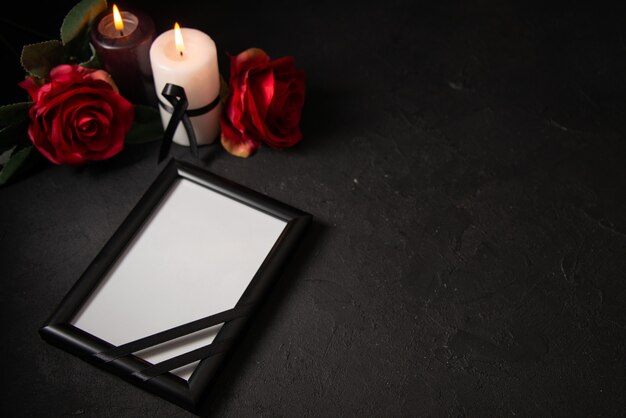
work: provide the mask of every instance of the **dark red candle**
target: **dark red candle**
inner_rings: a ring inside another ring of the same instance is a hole
[[[155,37],[155,28],[153,20],[142,12],[136,11],[124,11],[119,14],[115,5],[114,6],[117,17],[121,17],[122,24],[114,19],[114,13],[106,13],[96,20],[91,30],[91,42],[104,69],[111,74],[122,95],[133,103],[143,104],[156,107],[157,100],[154,86],[149,55],[150,47]]]

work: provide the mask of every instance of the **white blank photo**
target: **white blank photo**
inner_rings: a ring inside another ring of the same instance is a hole
[[[286,222],[185,179],[180,179],[171,189],[74,318],[73,325],[116,346],[226,310],[233,308],[286,226]],[[221,325],[135,354],[147,361],[156,363],[211,343]],[[195,368],[195,364],[172,371],[187,380]]]

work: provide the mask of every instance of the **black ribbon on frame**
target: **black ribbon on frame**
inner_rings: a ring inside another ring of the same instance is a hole
[[[179,326],[115,347],[94,354],[93,356],[104,362],[109,363],[138,352],[211,327],[222,323],[226,323],[243,317],[249,314],[252,308],[251,304],[244,304],[222,312]],[[165,373],[196,361],[202,360],[225,351],[233,344],[233,339],[223,339],[169,359],[146,367],[131,374],[142,381],[146,381]]]
[[[191,123],[190,117],[202,115],[211,111],[219,104],[220,100],[219,95],[209,104],[201,108],[188,110],[188,101],[184,87],[174,84],[166,83],[161,93],[171,104],[171,107],[159,100],[159,105],[165,110],[172,115],[168,124],[165,130],[163,141],[159,153],[158,162],[163,161],[169,153],[174,134],[179,124],[182,122],[188,137],[192,154],[199,159],[198,147],[194,129]]]

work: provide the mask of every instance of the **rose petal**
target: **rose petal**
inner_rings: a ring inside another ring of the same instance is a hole
[[[256,48],[250,48],[231,58],[231,80],[238,75],[251,69],[251,68],[260,64],[268,63],[270,60],[269,56],[262,49]]]
[[[82,67],[66,64],[55,66],[50,72],[49,75],[51,82],[64,83],[70,83],[76,81],[78,81],[82,79],[81,69]]]
[[[115,125],[120,127],[124,135],[130,130],[133,124],[135,112],[135,109],[132,103],[119,94],[118,93],[115,97],[114,106],[115,111],[113,121]]]
[[[267,133],[263,141],[273,148],[285,148],[293,146],[302,139],[302,134],[299,128],[301,113],[304,102],[304,85],[303,81],[299,76],[290,80],[287,83],[280,80],[276,80],[276,94],[268,112],[268,116],[266,121]]]
[[[268,125],[273,127],[277,122],[280,118],[285,107],[285,105],[289,96],[289,90],[288,83],[280,80],[275,81],[275,89],[276,91],[273,99],[268,109],[267,117],[266,117]]]
[[[284,72],[292,72],[290,71],[301,72],[301,71],[295,69],[295,60],[293,56],[286,56],[277,59],[269,63],[268,67],[272,69],[276,72],[277,76]]]
[[[123,150],[125,141],[122,140],[109,143],[110,146],[102,152],[95,153],[91,155],[91,159],[96,160],[105,160],[110,158],[118,154]],[[119,126],[111,132],[111,136],[121,138],[123,139],[126,131]]]
[[[49,142],[39,140],[42,138],[47,138],[47,134],[44,128],[41,124],[37,123],[30,123],[28,130],[28,135],[30,139],[33,144],[47,159],[55,164],[59,165],[61,163],[56,157],[55,149]],[[32,121],[33,120],[36,109],[35,110],[33,106],[30,113]]]
[[[248,76],[249,80],[250,96],[254,98],[255,106],[261,119],[265,119],[266,117],[269,106],[275,93],[275,84],[273,72],[269,69],[265,69],[260,71],[255,71],[252,76]]]
[[[221,142],[224,148],[231,154],[242,158],[246,158],[253,154],[260,147],[260,142],[256,141],[251,138],[245,137],[238,131],[232,127],[226,118],[222,117],[221,122]]]
[[[40,86],[35,82],[33,78],[29,76],[25,78],[22,82],[18,83],[19,86],[27,91],[33,101],[37,101],[38,93]]]
[[[111,141],[111,139],[116,137],[115,129],[111,127],[111,121],[100,117],[95,120],[97,126],[97,130],[94,135],[87,137],[81,137],[81,140],[87,149],[98,152],[104,152],[114,144],[118,142],[124,142],[122,141]]]
[[[96,70],[87,74],[84,78],[96,81],[103,81],[112,87],[115,92],[119,92],[118,88],[114,81],[109,73],[103,70]]]
[[[75,129],[79,132],[82,137],[93,137],[97,133],[98,129],[98,123],[96,119],[92,117],[84,117],[79,120],[75,120]]]

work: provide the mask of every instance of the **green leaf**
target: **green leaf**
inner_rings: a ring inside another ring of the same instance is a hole
[[[31,106],[32,106],[32,102],[25,102],[21,103],[18,103],[0,106],[0,126],[4,126],[19,122],[22,122],[28,119],[28,112]]]
[[[24,142],[27,137],[27,125],[24,120],[22,121],[8,126],[0,130],[0,154],[11,148],[17,145],[22,141]]]
[[[85,31],[96,17],[107,9],[107,4],[106,0],[82,0],[71,9],[64,19],[61,28],[61,40],[64,45],[68,43]]]
[[[135,116],[132,128],[131,129],[126,136],[125,141],[128,144],[139,144],[161,140],[164,132],[159,111],[153,108],[139,105],[135,105]]]
[[[23,148],[16,152],[14,151],[11,155],[8,161],[4,164],[0,170],[0,186],[7,184],[9,181],[17,179],[21,175],[25,174],[36,166],[41,160],[41,154],[32,146]]]
[[[0,152],[0,167],[7,163],[9,161],[11,154],[15,151],[16,147],[16,145],[8,150],[3,152]]]
[[[89,42],[90,56],[86,61],[80,63],[79,65],[86,68],[95,69],[101,69],[102,67],[96,52],[93,46]]]
[[[73,39],[72,41],[65,45],[65,54],[63,58],[64,63],[75,65],[82,65],[92,60],[94,54],[86,34]]]
[[[62,63],[64,54],[63,44],[57,40],[53,40],[24,46],[22,51],[21,60],[22,66],[30,75],[41,78],[46,78],[51,68]]]

